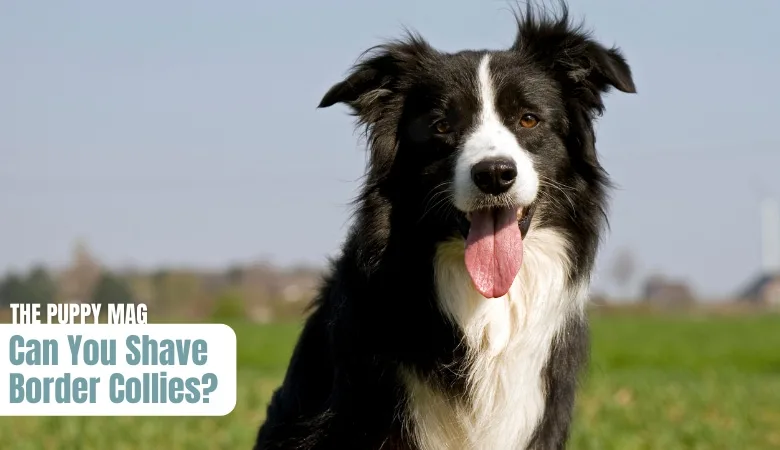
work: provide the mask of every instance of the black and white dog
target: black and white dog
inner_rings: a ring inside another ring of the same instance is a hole
[[[608,178],[597,157],[593,120],[605,110],[601,96],[613,87],[626,93],[636,92],[630,69],[619,50],[605,48],[572,23],[564,4],[562,14],[552,15],[529,8],[518,16],[519,33],[509,50],[442,53],[415,35],[376,48],[325,94],[319,107],[346,103],[366,128],[370,157],[365,183],[358,198],[354,223],[308,317],[281,387],[274,394],[254,449],[499,450],[564,448],[569,433],[578,373],[587,359],[588,329],[584,310],[594,261],[606,218]]]

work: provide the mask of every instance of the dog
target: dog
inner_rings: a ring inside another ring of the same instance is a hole
[[[585,309],[594,261],[606,224],[611,181],[597,156],[593,123],[604,111],[603,95],[612,90],[636,93],[631,70],[619,48],[602,46],[579,24],[573,24],[565,2],[558,14],[530,7],[515,14],[519,31],[509,50],[440,52],[415,33],[368,50],[345,77],[326,92],[318,107],[346,104],[364,131],[370,156],[352,224],[338,257],[334,258],[310,310],[281,385],[274,393],[256,438],[255,449],[474,450],[562,449],[568,440],[578,378],[588,359],[588,327]]]

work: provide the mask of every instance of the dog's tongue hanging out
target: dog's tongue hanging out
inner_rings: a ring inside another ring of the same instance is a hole
[[[474,284],[479,292],[486,298],[496,298],[505,295],[509,290],[522,264],[523,252],[522,239],[517,217],[517,209],[509,208],[498,208],[475,211],[471,213],[471,224],[466,243],[465,254],[466,267]]]

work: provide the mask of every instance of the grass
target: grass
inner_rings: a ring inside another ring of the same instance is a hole
[[[571,449],[780,449],[780,316],[711,317],[673,316],[618,316],[593,318],[593,359],[579,399]]]
[[[780,449],[780,316],[758,315],[728,317],[643,315],[593,316],[593,355],[578,401],[574,430],[569,449],[627,450],[654,449]],[[235,410],[225,417],[211,418],[78,418],[36,417],[0,418],[0,440],[3,448],[23,450],[118,449],[249,449],[271,393],[280,380],[299,329],[297,324],[264,325],[234,324],[239,344],[238,402]]]

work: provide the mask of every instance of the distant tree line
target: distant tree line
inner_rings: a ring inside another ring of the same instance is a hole
[[[11,304],[20,303],[35,303],[46,304],[50,303],[80,301],[105,305],[123,303],[134,303],[133,293],[127,282],[109,271],[103,271],[100,275],[88,298],[83,299],[61,298],[58,292],[58,286],[56,281],[44,266],[36,266],[25,274],[11,273],[6,274],[0,281],[0,306],[7,307]]]
[[[46,304],[56,302],[57,288],[56,284],[44,267],[39,266],[32,269],[25,275],[21,275],[14,273],[7,274],[0,282],[0,305],[5,306],[16,303],[37,303]]]
[[[183,267],[163,267],[144,269],[130,267],[109,269],[94,256],[85,242],[80,240],[75,242],[69,263],[57,269],[40,265],[27,270],[14,273],[0,274],[0,308],[15,303],[48,303],[81,302],[102,304],[121,303],[146,303],[153,317],[195,321],[206,320],[227,320],[248,319],[258,321],[283,320],[299,320],[321,280],[321,270],[316,267],[300,267],[281,268],[264,261],[233,265],[221,270],[201,270]]]

